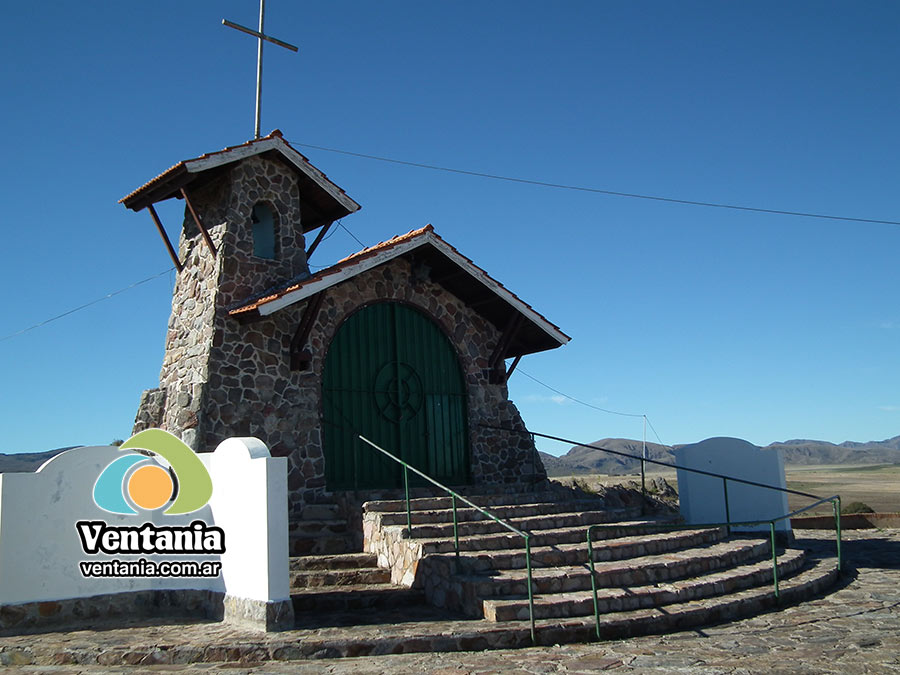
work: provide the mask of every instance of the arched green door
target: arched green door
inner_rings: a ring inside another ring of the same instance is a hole
[[[339,328],[328,350],[323,375],[323,423],[327,489],[386,488],[403,486],[402,469],[399,465],[355,437],[359,433],[441,482],[455,484],[467,483],[469,471],[465,385],[455,349],[437,325],[417,310],[402,304],[385,302],[368,306],[350,316]]]

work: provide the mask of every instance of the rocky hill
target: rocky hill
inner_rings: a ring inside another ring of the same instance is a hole
[[[839,444],[822,441],[799,439],[770,444],[767,448],[783,450],[786,464],[810,465],[815,464],[900,464],[900,435],[883,441],[857,442],[849,441]],[[564,455],[557,457],[541,452],[540,454],[549,475],[558,476],[594,473],[614,475],[637,473],[641,469],[639,460],[615,455],[598,449],[602,448],[631,455],[641,456],[641,441],[628,439],[608,439],[593,442],[590,447],[574,446]],[[674,462],[673,450],[681,445],[669,446],[647,443],[648,458],[661,461]]]

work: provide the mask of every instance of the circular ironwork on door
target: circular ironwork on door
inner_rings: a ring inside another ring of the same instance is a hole
[[[399,362],[388,362],[380,369],[375,378],[374,393],[377,408],[382,416],[393,422],[400,422],[412,419],[421,411],[424,399],[423,388],[421,378],[414,368],[407,363]]]

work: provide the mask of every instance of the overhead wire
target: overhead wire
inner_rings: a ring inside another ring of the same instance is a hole
[[[650,427],[658,441],[661,445],[666,445],[661,439],[659,435],[654,427],[648,418],[645,416],[646,421],[649,427]]]
[[[82,310],[125,292],[143,284],[147,283],[169,273],[176,268],[173,266],[159,273],[136,282],[91,301],[25,328],[0,338],[0,342],[7,340],[35,329]]]
[[[535,180],[397,159],[295,141],[289,141],[294,145],[329,152],[395,164],[523,184],[623,197],[697,206],[728,209],[769,214],[874,224],[900,225],[900,221],[887,220],[765,208],[658,196]],[[35,329],[93,305],[172,271],[173,267],[158,274],[58,315],[0,338],[1,342]],[[339,219],[338,226],[363,247],[367,246]],[[576,402],[614,414],[627,414],[604,410],[573,398]],[[318,270],[326,267],[314,265]],[[325,236],[326,241],[334,233]]]
[[[789,210],[767,208],[717,202],[694,200],[630,192],[618,191],[600,188],[559,183],[503,175],[398,159],[299,142],[290,140],[291,145],[377,161],[431,170],[530,185],[628,198],[695,206],[779,215],[871,224],[880,224],[900,226],[900,221],[857,217]]]
[[[517,368],[515,372],[520,373],[549,390],[561,396],[574,402],[587,407],[604,413],[626,417],[637,418],[643,418],[651,429],[656,437],[660,445],[666,445],[661,439],[646,414],[629,413],[603,408],[586,402],[563,392],[549,385],[528,373],[521,368]]]
[[[368,247],[339,220],[338,219],[338,225],[354,239],[358,244],[364,248]]]
[[[545,383],[526,372],[522,368],[517,368],[515,372],[519,372],[540,385],[557,394],[582,405],[605,413],[622,416],[638,418],[645,416],[642,414],[626,413],[603,408],[594,405],[578,399],[567,394]]]

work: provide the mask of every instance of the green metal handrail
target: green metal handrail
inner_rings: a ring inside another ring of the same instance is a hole
[[[773,568],[774,595],[777,602],[780,598],[780,594],[777,563],[776,536],[775,523],[790,518],[798,514],[812,509],[826,502],[831,502],[835,519],[837,572],[841,573],[842,565],[841,538],[841,499],[839,495],[834,496],[820,499],[812,504],[779,517],[767,520],[694,524],[650,523],[631,525],[637,529],[657,529],[688,530],[719,527],[726,527],[729,533],[733,526],[756,526],[768,524],[769,528]],[[594,524],[587,527],[587,536],[588,562],[590,571],[596,634],[599,640],[601,636],[599,603],[594,560],[592,535],[595,530],[614,529],[621,529],[621,524],[610,525],[606,524]]]
[[[442,484],[408,463],[361,435],[357,435],[359,439],[401,465],[404,472],[404,484],[407,521],[407,534],[409,538],[413,538],[412,530],[408,472],[412,471],[444,491],[451,496],[453,516],[454,546],[457,560],[460,554],[459,543],[457,507],[457,499],[462,501],[512,532],[524,538],[525,544],[529,608],[530,622],[530,630],[532,643],[536,645],[532,570],[531,557],[531,534],[517,528],[474,503],[458,493]]]
[[[526,429],[514,429],[506,427],[481,423],[481,427],[505,431],[513,433],[524,433],[535,437],[539,437],[597,450],[611,454],[641,461],[642,481],[642,487],[644,482],[644,462],[722,479],[723,486],[725,517],[729,534],[730,534],[730,507],[728,493],[728,481],[756,487],[770,489],[789,494],[820,500],[819,504],[829,500],[817,495],[787,488],[758,482],[668,462],[646,458],[640,456],[583,443],[560,437],[536,432]]]

